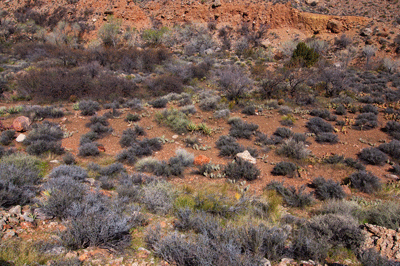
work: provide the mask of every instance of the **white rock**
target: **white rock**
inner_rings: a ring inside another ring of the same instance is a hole
[[[54,159],[56,160],[51,160],[50,163],[52,163],[56,164],[60,163],[59,160],[58,160]]]
[[[172,139],[176,139],[180,136],[177,135],[174,135],[173,134]]]
[[[20,143],[24,141],[26,139],[26,135],[24,134],[19,134],[17,138],[16,137],[16,141]]]
[[[236,157],[248,162],[253,163],[251,164],[256,164],[256,159],[250,155],[252,154],[248,153],[250,152],[246,150],[244,152],[236,154]]]

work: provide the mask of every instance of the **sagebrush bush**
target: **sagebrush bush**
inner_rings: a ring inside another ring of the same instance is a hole
[[[90,131],[88,133],[84,134],[82,134],[80,138],[80,142],[79,144],[80,146],[84,144],[91,143],[94,141],[99,139],[100,137],[96,132]]]
[[[159,75],[155,78],[147,80],[147,82],[146,83],[151,93],[156,96],[160,96],[165,95],[172,92],[177,93],[181,93],[182,91],[183,84],[181,78],[180,78],[176,76],[167,74],[162,74],[164,75]]]
[[[141,119],[140,115],[136,114],[129,113],[126,115],[126,119],[125,120],[129,122],[137,122],[141,120]]]
[[[47,177],[52,178],[57,178],[63,176],[67,176],[73,178],[74,180],[81,181],[85,180],[88,176],[88,175],[87,171],[83,168],[79,166],[69,165],[60,165],[52,170]]]
[[[67,165],[72,165],[76,163],[76,160],[73,154],[72,153],[68,153],[64,155],[63,158],[63,162]]]
[[[59,118],[64,116],[64,113],[62,109],[54,106],[48,106],[44,107],[38,106],[34,105],[36,106],[27,106],[25,107],[23,112],[25,116],[29,117],[33,120],[39,120],[47,118]]]
[[[252,82],[249,78],[247,74],[239,66],[235,65],[231,65],[227,67],[218,71],[217,72],[220,89],[225,96],[229,101],[233,100],[237,102],[241,98],[245,97],[245,95],[251,88]]]
[[[70,219],[66,225],[66,229],[61,234],[61,240],[65,246],[74,250],[93,246],[113,248],[125,247],[129,242],[131,238],[129,231],[136,226],[138,221],[142,221],[139,212],[131,212],[130,216],[123,214],[123,209],[119,210],[115,202],[101,194],[89,193],[82,201],[75,204],[69,210]]]
[[[27,136],[27,137],[23,143],[28,146],[26,150],[29,154],[36,155],[40,155],[46,152],[51,152],[57,154],[63,154],[64,150],[61,145],[61,141],[64,135],[62,130],[59,125],[46,121],[42,122],[44,123],[38,124],[33,124],[32,129]]]
[[[31,201],[36,194],[37,188],[36,186],[39,182],[41,177],[40,170],[40,163],[36,158],[17,153],[9,156],[3,157],[0,162],[0,206],[7,208],[16,205],[23,205],[31,202]]]
[[[316,134],[325,132],[326,133],[333,132],[334,130],[333,126],[327,122],[325,122],[322,118],[318,117],[313,117],[306,123],[306,127],[312,132]]]
[[[337,106],[335,110],[335,113],[338,115],[345,115],[347,114],[347,110],[345,106],[342,104],[341,104]]]
[[[326,200],[321,208],[318,212],[320,214],[337,214],[345,216],[350,216],[357,220],[361,220],[360,218],[362,215],[362,207],[355,201],[337,200],[333,199],[335,200]]]
[[[382,202],[369,208],[365,211],[365,215],[367,222],[373,224],[396,230],[400,227],[400,203],[393,201],[388,201],[386,202]]]
[[[287,138],[293,137],[294,133],[288,128],[280,127],[279,126],[273,134],[284,139],[289,139]]]
[[[83,157],[92,156],[96,156],[100,154],[98,147],[99,144],[92,142],[88,143],[85,143],[81,145],[78,149],[78,155]]]
[[[230,136],[237,138],[241,138],[250,139],[254,132],[258,129],[258,125],[256,125],[252,123],[247,123],[237,118],[232,118],[228,120],[228,124],[232,125],[231,126],[229,133]]]
[[[13,130],[6,130],[2,132],[0,136],[0,144],[7,146],[8,145],[14,140],[15,136],[15,131]]]
[[[102,137],[108,133],[112,132],[112,128],[108,127],[109,126],[109,122],[108,122],[106,117],[102,116],[94,116],[90,118],[90,122],[86,124],[86,127],[88,127],[92,130],[91,131],[96,133],[99,138]]]
[[[216,111],[215,111],[213,115],[215,119],[216,118],[218,119],[220,118],[224,118],[226,119],[230,117],[230,110],[228,109],[224,109]]]
[[[379,149],[377,148],[372,147],[370,148],[364,148],[358,155],[358,156],[360,159],[361,160],[368,164],[375,165],[384,165],[388,159],[388,156]]]
[[[349,179],[351,183],[350,182],[351,186],[363,192],[368,193],[372,193],[380,189],[381,187],[381,183],[378,177],[377,177],[370,172],[363,171],[359,171],[350,175]]]
[[[360,110],[361,113],[375,113],[373,114],[378,115],[379,111],[378,110],[375,106],[368,104],[364,105]]]
[[[318,177],[313,180],[311,185],[315,188],[314,192],[317,199],[323,200],[334,199],[343,199],[346,195],[343,189],[340,184],[330,179],[326,180],[326,179],[322,177]]]
[[[241,112],[242,114],[249,115],[255,115],[256,113],[256,108],[253,106],[246,106]]]
[[[275,190],[276,192],[282,196],[286,204],[293,207],[297,207],[302,208],[310,205],[314,202],[314,198],[313,198],[311,193],[305,193],[305,187],[303,186],[298,189],[292,186],[288,187],[284,187],[283,182],[272,182],[268,184],[266,188],[271,190]]]
[[[149,102],[149,104],[155,108],[165,108],[167,104],[170,101],[165,97],[161,97],[156,99],[155,99]]]
[[[241,159],[236,159],[235,161],[227,164],[224,169],[224,172],[227,178],[235,180],[246,179],[244,180],[251,181],[257,179],[260,174],[260,172],[255,165],[249,162],[245,161]]]
[[[374,248],[368,248],[370,249],[363,250],[358,253],[358,260],[361,262],[362,266],[397,266],[400,264],[396,261],[393,261],[383,256]]]
[[[98,102],[90,100],[83,100],[79,102],[79,110],[80,110],[82,115],[86,116],[90,116],[95,114],[95,113],[101,109],[100,105]]]
[[[400,158],[400,141],[396,140],[392,140],[391,142],[382,144],[378,146],[378,149],[392,157],[396,159]]]
[[[398,140],[400,140],[400,123],[395,121],[388,121],[386,125],[382,130],[394,138]]]
[[[65,175],[59,175],[54,178],[50,178],[44,186],[48,195],[41,205],[43,211],[48,215],[55,217],[62,218],[66,218],[69,216],[68,209],[71,208],[72,204],[80,202],[83,200],[84,196],[88,189],[86,185],[79,182],[79,179],[74,179],[74,177]]]
[[[173,208],[173,203],[175,199],[176,195],[174,190],[171,184],[165,181],[159,181],[157,182],[152,182],[142,187],[142,197],[140,201],[145,207],[148,211],[162,215],[165,215],[171,212]]]
[[[226,157],[232,157],[236,155],[236,154],[244,151],[245,149],[243,146],[238,143],[237,143],[235,138],[230,136],[220,136],[216,143],[216,147],[220,150],[219,155],[219,156]]]
[[[273,135],[269,138],[268,139],[268,135],[257,131],[256,133],[256,137],[255,142],[256,144],[267,145],[274,145],[282,143],[283,139],[281,137],[274,135]]]
[[[318,133],[316,136],[315,141],[319,143],[324,143],[335,144],[339,142],[339,139],[337,135],[333,133],[328,133],[322,132],[324,133]]]
[[[310,115],[313,116],[319,117],[328,121],[334,121],[338,118],[336,116],[332,115],[330,111],[326,109],[320,110],[322,109],[314,109],[310,111]]]
[[[192,105],[187,105],[180,108],[180,111],[187,115],[192,114],[198,113],[197,112],[197,110],[195,106],[191,104]]]
[[[205,94],[203,94],[203,97],[200,93],[200,97],[199,108],[204,111],[212,111],[216,109],[217,109],[219,102],[220,104],[221,98],[220,96]]]
[[[349,167],[353,168],[357,170],[361,170],[361,171],[365,170],[365,166],[359,161],[352,158],[345,158],[344,160],[344,164],[348,166]]]
[[[280,162],[276,164],[271,172],[274,175],[279,175],[293,177],[296,175],[297,167],[294,163],[290,162]]]
[[[343,163],[344,161],[344,156],[335,154],[333,155],[331,155],[327,157],[323,158],[323,162],[329,164],[334,164]]]
[[[378,120],[377,116],[373,113],[363,113],[357,116],[354,124],[353,127],[358,130],[367,130],[375,128],[378,126]]]
[[[304,143],[305,142],[298,142],[291,138],[287,140],[277,148],[276,153],[283,156],[290,158],[299,159],[303,159],[308,157],[311,151],[307,149]]]
[[[138,143],[137,137],[146,135],[146,134],[143,128],[137,125],[133,128],[134,129],[130,128],[128,129],[123,131],[122,135],[119,142],[122,148],[131,146]]]

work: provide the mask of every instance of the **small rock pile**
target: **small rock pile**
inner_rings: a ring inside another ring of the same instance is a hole
[[[13,207],[9,210],[0,209],[0,218],[1,238],[5,240],[10,238],[15,237],[19,234],[25,231],[33,230],[36,226],[32,208],[28,205],[23,207],[23,208],[19,205]]]
[[[363,249],[368,249],[373,248],[377,250],[381,255],[385,256],[389,259],[398,261],[400,258],[400,229],[395,230],[375,225],[369,224],[363,224],[362,228],[366,237],[364,244]]]

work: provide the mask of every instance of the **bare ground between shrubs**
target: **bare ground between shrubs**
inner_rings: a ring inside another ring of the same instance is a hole
[[[60,124],[64,131],[71,136],[62,140],[62,146],[68,151],[75,155],[79,164],[85,165],[93,161],[97,163],[106,165],[114,161],[116,155],[122,151],[119,141],[123,131],[137,124],[144,128],[148,138],[163,137],[166,141],[161,151],[156,152],[152,155],[157,159],[166,161],[175,155],[175,151],[182,147],[197,156],[204,155],[212,159],[210,163],[224,165],[232,161],[232,158],[225,158],[218,156],[219,151],[214,145],[220,136],[229,134],[230,125],[223,119],[212,119],[212,112],[199,111],[190,118],[196,124],[205,123],[215,131],[210,137],[196,132],[183,134],[176,134],[166,127],[158,124],[154,118],[155,114],[161,110],[149,107],[135,113],[144,115],[138,123],[129,123],[124,120],[127,114],[135,111],[127,109],[119,109],[124,112],[117,118],[108,119],[113,132],[98,140],[106,150],[97,157],[88,157],[84,158],[77,156],[80,136],[91,130],[85,126],[89,121],[91,116],[81,116],[79,111],[73,110],[72,105],[68,103],[64,105],[66,112],[65,118],[45,119]],[[307,162],[292,160],[300,167],[299,171],[300,177],[292,178],[271,175],[271,172],[275,164],[281,161],[287,160],[287,158],[277,155],[273,149],[267,152],[263,151],[262,147],[254,145],[255,135],[250,140],[238,139],[238,143],[246,147],[250,146],[258,150],[258,156],[256,165],[261,171],[260,178],[250,183],[250,190],[260,194],[265,186],[272,181],[284,181],[286,185],[298,187],[305,184],[309,184],[313,179],[320,176],[340,182],[355,170],[344,166],[324,164],[318,160],[324,157],[335,154],[357,159],[357,155],[363,148],[376,147],[385,142],[390,142],[390,137],[379,129],[386,124],[386,120],[380,115],[379,120],[379,127],[371,130],[360,131],[346,127],[341,133],[341,126],[335,126],[335,122],[329,122],[338,130],[339,144],[321,144],[316,142],[314,137],[307,137],[308,148],[315,157]],[[231,112],[231,117],[241,117],[244,121],[259,125],[259,131],[271,136],[278,127],[283,127],[280,123],[281,115],[275,110],[267,110],[254,116],[246,116],[240,113],[240,109]],[[174,183],[181,184],[189,184],[194,187],[201,187],[204,182],[224,183],[226,179],[211,179],[195,174],[190,170],[186,170],[183,178],[175,177],[170,180]],[[295,133],[305,133],[309,132],[305,126],[311,115],[295,114],[296,121],[290,129]],[[386,177],[390,165],[386,164],[382,166],[366,165],[366,170],[372,172],[384,182],[394,181]],[[205,151],[192,149],[187,147],[184,141],[185,137],[197,137],[202,145],[210,148]],[[13,119],[18,115],[14,115],[5,118],[2,122],[5,126],[11,126]],[[14,141],[12,145],[19,149],[23,149],[23,145]],[[350,121],[358,115],[348,113],[346,116]],[[100,110],[97,115],[101,115],[110,110]],[[134,171],[133,166],[125,165],[129,171]],[[169,103],[166,107],[175,107]],[[338,120],[345,118],[339,115]],[[62,156],[54,158],[62,160]],[[361,192],[352,191],[356,194]]]

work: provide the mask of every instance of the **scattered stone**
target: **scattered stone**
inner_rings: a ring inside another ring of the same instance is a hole
[[[3,240],[7,240],[13,238],[13,237],[17,237],[17,235],[15,231],[16,230],[7,230],[4,234],[2,238]]]
[[[335,19],[332,19],[328,21],[327,25],[327,29],[331,31],[333,33],[339,33],[341,32],[343,27],[342,28],[342,23],[339,21]]]
[[[396,175],[391,174],[387,174],[384,176],[390,179],[395,180],[396,180],[396,181],[400,179],[400,177]]]
[[[253,157],[251,155],[248,150],[245,150],[244,152],[236,154],[236,157],[248,162],[253,163],[251,164],[256,164],[256,159]]]
[[[368,28],[365,28],[361,30],[360,35],[363,36],[371,36],[372,34],[372,29]]]
[[[14,120],[12,126],[13,127],[15,131],[20,132],[27,131],[31,123],[30,119],[28,117],[22,116],[20,116],[15,119]]]
[[[78,256],[78,255],[77,251],[71,251],[69,252],[65,255],[66,260],[67,259],[71,259],[79,257]]]
[[[194,165],[197,165],[200,166],[208,163],[212,160],[208,157],[203,155],[198,155],[200,156],[195,157],[194,161]]]
[[[16,139],[17,142],[19,143],[23,142],[26,138],[26,135],[24,134],[19,134],[17,138]]]
[[[138,251],[140,251],[150,254],[151,252],[145,248],[141,247],[140,248],[139,246]]]
[[[100,145],[98,147],[99,152],[105,152],[106,150],[104,146]]]
[[[21,225],[21,228],[26,230],[27,229],[31,229],[35,228],[35,225],[31,222],[21,222],[20,227]]]
[[[94,186],[96,181],[94,178],[86,178],[85,181],[86,182],[90,184],[92,186]]]
[[[293,265],[291,264],[295,263],[294,259],[288,258],[283,258],[279,264],[277,265],[280,266],[284,266]]]
[[[216,8],[221,6],[222,5],[220,0],[214,0],[212,6],[212,8]]]
[[[13,207],[7,212],[12,216],[19,216],[21,215],[21,211],[22,209],[20,205],[17,205]]]
[[[172,139],[176,139],[180,136],[177,135],[174,135],[173,134]]]
[[[21,217],[24,221],[32,223],[34,222],[34,218],[33,218],[30,216],[26,214],[23,214]]]
[[[56,160],[51,160],[50,163],[57,164],[61,163],[59,162],[61,161],[54,159]]]
[[[36,208],[34,212],[34,216],[38,219],[43,220],[49,220],[53,218],[53,216],[48,215],[40,208]]]
[[[268,259],[264,258],[261,260],[261,264],[264,266],[271,266],[271,263]]]
[[[305,3],[308,5],[312,6],[316,6],[319,2],[319,0],[305,0]]]
[[[58,256],[63,254],[68,250],[62,246],[57,246],[59,247],[55,247],[45,252],[47,254]]]

